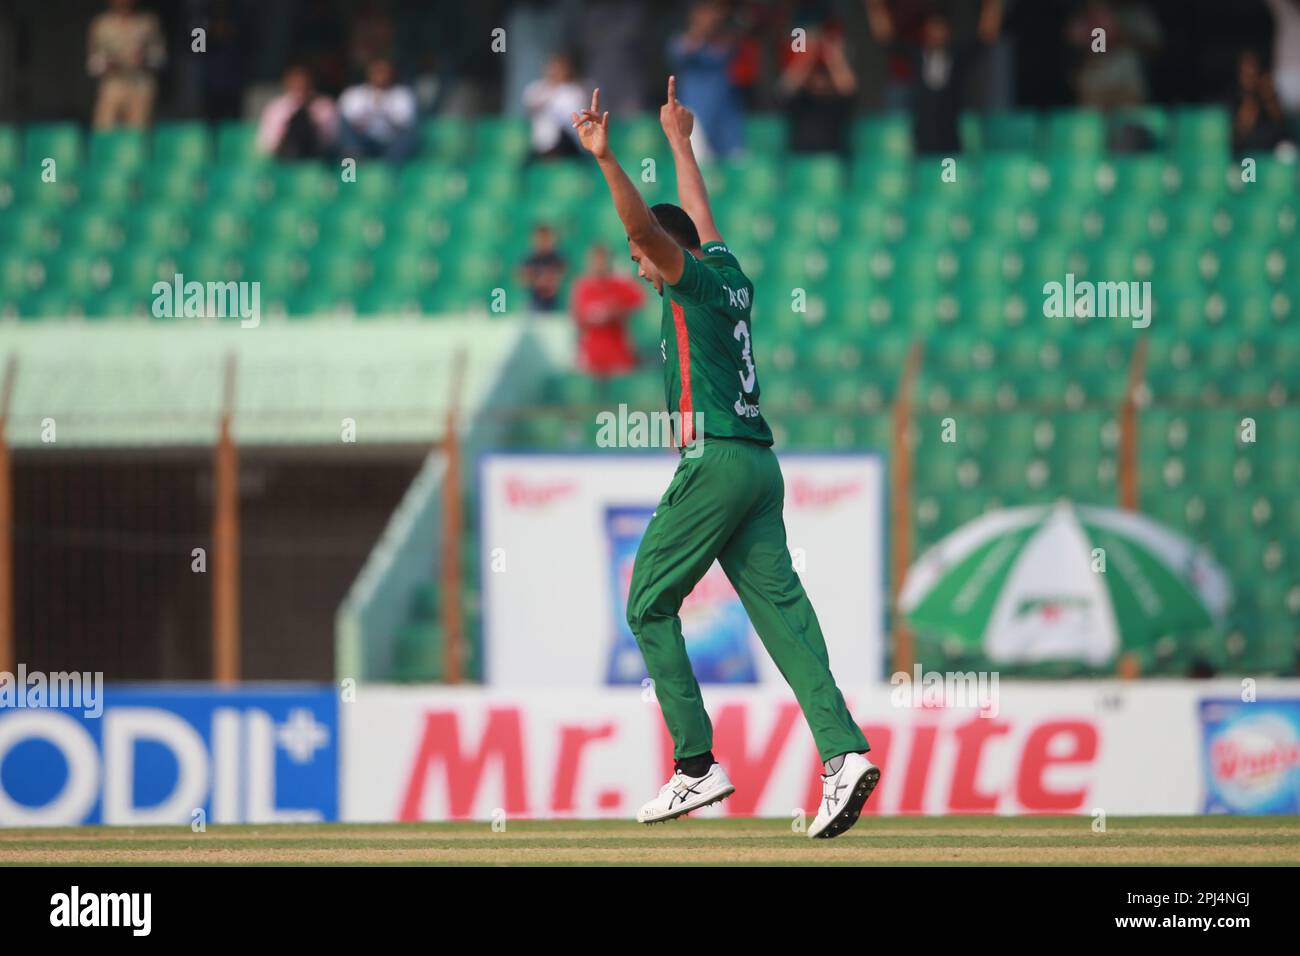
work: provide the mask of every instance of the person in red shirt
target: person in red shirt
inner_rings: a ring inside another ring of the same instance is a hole
[[[643,303],[644,295],[637,283],[629,276],[616,274],[611,270],[609,250],[598,244],[591,247],[588,254],[588,269],[575,283],[572,295],[571,308],[579,331],[578,354],[579,367],[591,374],[601,378],[628,372],[637,366],[636,355],[628,334],[627,317]]]

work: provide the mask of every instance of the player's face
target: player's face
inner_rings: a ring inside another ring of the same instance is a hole
[[[636,243],[629,239],[629,249],[631,258],[638,266],[638,276],[653,285],[661,295],[663,291],[663,279],[653,264],[645,257],[641,249]]]

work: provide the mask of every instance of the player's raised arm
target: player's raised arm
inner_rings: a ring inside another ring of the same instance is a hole
[[[608,185],[618,215],[630,240],[637,244],[669,284],[676,283],[681,277],[684,266],[684,253],[681,248],[658,223],[635,186],[622,169],[608,144],[608,112],[600,113],[598,88],[593,93],[591,108],[572,114],[573,126],[578,134],[581,145],[595,157]]]
[[[695,224],[702,244],[721,240],[722,238],[713,218],[704,181],[690,141],[694,120],[694,115],[676,99],[675,76],[668,78],[667,99],[660,112],[661,125],[669,142],[675,162],[679,200],[681,206]]]

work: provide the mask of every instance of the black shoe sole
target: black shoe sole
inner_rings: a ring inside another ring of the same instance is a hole
[[[823,831],[816,835],[815,839],[828,839],[833,838],[847,831],[858,821],[863,807],[879,782],[880,776],[879,768],[873,766],[863,774],[841,811],[835,816]]]
[[[717,804],[734,793],[734,787],[716,796],[708,801],[651,821],[645,821],[642,825],[651,826],[675,820],[701,809]]]

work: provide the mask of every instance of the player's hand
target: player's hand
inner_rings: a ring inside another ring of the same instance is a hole
[[[593,90],[590,108],[571,114],[573,128],[577,131],[579,140],[582,146],[598,159],[602,159],[609,155],[608,134],[608,123],[609,115],[607,111],[602,114],[599,109],[599,88]]]
[[[661,126],[670,142],[688,142],[693,129],[694,117],[691,111],[686,108],[677,100],[675,90],[675,75],[668,78],[667,101],[661,108],[660,115]]]

